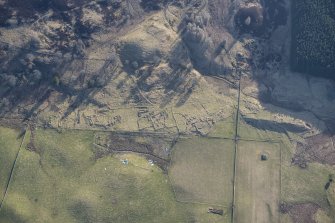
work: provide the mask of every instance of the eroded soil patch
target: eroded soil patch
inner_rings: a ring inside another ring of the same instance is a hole
[[[287,204],[281,204],[280,211],[283,213],[288,213],[291,217],[294,223],[316,223],[313,217],[315,215],[319,208],[319,206],[315,204],[311,203],[304,203],[302,204],[297,204],[293,205]]]
[[[139,154],[145,156],[149,160],[151,160],[161,168],[162,170],[167,171],[168,166],[170,161],[170,151],[174,143],[174,138],[169,139],[158,136],[139,136],[123,135],[112,133],[107,135],[105,134],[97,134],[95,138],[95,144],[101,148],[96,150],[95,151],[95,157],[98,159],[103,157],[109,154],[131,152]]]
[[[335,165],[335,148],[334,146],[335,136],[332,136],[324,134],[313,136],[306,139],[305,143],[300,142],[297,144],[295,156],[292,159],[292,163],[301,167],[306,167],[307,163],[311,162],[315,162],[324,164]]]

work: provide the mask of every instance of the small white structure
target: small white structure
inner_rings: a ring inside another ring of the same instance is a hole
[[[124,159],[121,160],[122,164],[127,165],[129,164],[129,161],[126,159],[122,160]]]

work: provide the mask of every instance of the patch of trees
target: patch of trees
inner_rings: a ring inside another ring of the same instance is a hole
[[[335,79],[335,1],[331,0],[294,0],[292,6],[292,33],[291,66],[294,71],[303,72],[318,76],[326,77]]]

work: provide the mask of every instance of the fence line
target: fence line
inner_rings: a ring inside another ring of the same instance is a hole
[[[11,168],[10,174],[5,188],[5,191],[0,203],[0,212],[2,208],[6,197],[7,195],[8,189],[10,185],[10,181],[11,182],[15,167],[16,163],[20,153],[21,149],[26,137],[26,133],[28,128],[26,128],[25,131],[24,136],[23,134],[22,140],[20,144],[20,146],[16,154],[16,155],[15,159]]]

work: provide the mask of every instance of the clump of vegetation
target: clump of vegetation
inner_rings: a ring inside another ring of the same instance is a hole
[[[329,77],[335,79],[335,6],[335,2],[331,0],[294,0],[292,6],[293,13],[292,20],[292,54],[291,65],[294,71],[304,72],[319,76]]]
[[[161,9],[162,5],[162,3],[165,1],[159,0],[142,0],[140,4],[141,4],[141,6],[147,10],[157,10]]]

